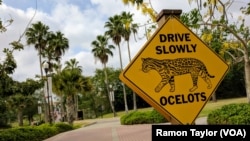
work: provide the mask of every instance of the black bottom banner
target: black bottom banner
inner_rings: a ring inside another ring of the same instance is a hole
[[[209,141],[213,140],[216,141],[232,140],[239,141],[250,141],[250,125],[152,125],[152,141],[164,141],[172,139],[186,139],[188,138],[193,141]]]

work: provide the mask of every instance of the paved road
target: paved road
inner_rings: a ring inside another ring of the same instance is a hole
[[[95,124],[92,124],[86,127],[81,128],[71,131],[59,134],[44,141],[151,141],[151,124],[130,125],[120,125],[120,121],[119,118],[112,118],[108,119],[100,119],[92,122]],[[196,125],[202,124],[206,124],[206,118],[200,118],[196,120]],[[170,124],[168,123],[163,123],[166,124]]]

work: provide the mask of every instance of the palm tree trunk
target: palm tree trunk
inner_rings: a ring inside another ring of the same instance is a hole
[[[74,107],[73,96],[72,95],[68,95],[66,101],[66,106],[67,118],[67,122],[71,125],[73,125],[74,117]]]
[[[137,110],[136,96],[135,92],[133,90],[133,109],[136,110]],[[130,63],[132,59],[131,58],[130,48],[129,44],[129,40],[127,40],[127,45],[129,58]]]
[[[65,113],[64,100],[65,98],[63,94],[62,93],[58,93],[60,96],[60,107],[61,121],[65,121],[65,117],[66,117]],[[58,74],[61,73],[61,63],[60,58],[57,62],[58,67],[56,71],[57,71]]]
[[[45,101],[44,104],[45,115],[44,118],[45,116],[45,121],[46,123],[49,122],[49,117],[48,106],[46,102],[46,98],[47,92],[46,94],[46,89],[47,88],[43,87],[44,96],[43,97],[43,101]],[[39,54],[38,52],[39,56],[39,61],[40,67],[41,79],[43,79],[43,67],[41,53],[41,48],[39,48]]]
[[[127,99],[127,98],[126,94],[127,96],[126,92],[125,85],[126,84],[122,83],[123,89],[124,99],[124,103],[126,115],[128,112]],[[120,61],[121,70],[123,70],[122,59],[120,45],[118,44],[119,53]]]
[[[76,95],[78,94],[74,95],[74,104],[75,102],[74,109],[75,115],[75,119],[78,120],[78,95]]]
[[[43,68],[42,59],[41,52],[41,48],[39,48],[39,58],[40,68],[41,78],[43,78]]]
[[[114,106],[112,102],[111,103],[110,93],[109,84],[107,72],[106,67],[106,63],[104,63],[104,67],[105,81],[106,86],[108,95],[109,102],[113,112],[115,118],[116,115]]]
[[[65,96],[61,95],[60,102],[60,109],[61,119],[64,123],[65,119],[65,114],[64,101],[64,97]]]

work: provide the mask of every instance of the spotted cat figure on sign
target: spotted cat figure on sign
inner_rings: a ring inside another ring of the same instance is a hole
[[[165,85],[169,83],[170,85],[170,92],[174,92],[175,90],[175,86],[174,77],[177,76],[186,74],[190,74],[191,75],[193,87],[188,90],[191,92],[195,91],[198,87],[197,82],[198,84],[198,76],[199,76],[207,83],[207,87],[208,89],[212,88],[212,84],[210,78],[214,78],[215,76],[209,74],[206,67],[203,62],[197,59],[193,58],[185,58],[169,59],[165,59],[161,60],[152,58],[142,58],[142,71],[146,73],[150,71],[150,70],[154,70],[158,72],[161,77],[162,78],[160,82],[155,88],[155,92],[160,92]]]

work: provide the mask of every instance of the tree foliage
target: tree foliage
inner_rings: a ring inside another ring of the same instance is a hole
[[[130,4],[137,7],[138,10],[141,10],[142,13],[146,15],[149,15],[154,23],[156,20],[157,13],[154,9],[151,3],[151,0],[150,0],[147,2],[146,2],[143,0],[122,0],[125,5],[129,5]]]
[[[192,2],[196,2],[198,6],[197,6],[201,16],[202,16],[202,20],[201,20],[196,23],[200,25],[207,30],[203,30],[201,37],[205,37],[205,41],[218,53],[224,57],[224,58],[229,64],[234,65],[241,62],[244,62],[244,68],[245,88],[247,96],[250,103],[250,78],[249,71],[250,73],[249,56],[249,46],[250,34],[249,30],[250,28],[245,22],[244,17],[248,11],[246,7],[244,8],[240,8],[242,14],[237,17],[229,18],[232,16],[230,11],[230,7],[234,5],[235,2],[230,0],[226,1],[216,0],[210,1],[212,0],[204,0],[202,1],[189,1]],[[237,21],[233,20],[238,19]]]
[[[91,50],[95,58],[99,60],[103,65],[104,75],[105,73],[105,79],[106,89],[108,93],[110,93],[109,85],[110,85],[109,81],[108,80],[108,76],[106,68],[107,68],[106,64],[108,63],[109,57],[110,55],[112,58],[113,54],[112,50],[116,48],[112,45],[109,45],[108,42],[108,37],[105,35],[98,35],[96,38],[96,40],[92,41],[91,46],[92,44],[93,49]],[[115,113],[114,106],[111,101],[110,99],[109,101],[110,105],[112,108],[113,113]],[[109,95],[107,96],[110,97]]]
[[[74,120],[78,117],[75,116],[78,110],[78,94],[83,94],[86,92],[91,90],[91,87],[89,78],[82,75],[82,71],[81,66],[77,66],[79,62],[75,59],[69,59],[71,60],[65,62],[66,65],[61,72],[59,72],[56,74],[54,74],[52,79],[53,81],[53,92],[60,96],[63,101],[65,99],[66,114],[68,124],[73,124]]]

